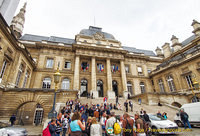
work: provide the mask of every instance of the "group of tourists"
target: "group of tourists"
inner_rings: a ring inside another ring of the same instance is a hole
[[[63,107],[57,117],[52,119],[47,128],[52,136],[66,136],[67,134],[70,136],[143,136],[147,135],[145,130],[147,122],[150,121],[148,117],[144,117],[147,115],[148,116],[144,110],[144,113],[146,114],[142,114],[136,113],[134,117],[131,117],[127,112],[122,115],[115,115],[115,112],[111,111],[117,105],[119,106],[118,98],[116,98],[116,105],[115,103],[113,107],[111,103],[107,103],[107,99],[106,97],[102,100],[105,102],[100,105],[101,104],[82,104],[77,100],[68,100],[66,103],[66,107]],[[125,101],[124,105],[126,108],[126,112],[127,110],[128,105],[132,105],[132,102]],[[132,106],[130,106],[132,112]],[[135,120],[132,119],[135,118]]]
[[[114,109],[117,104],[119,106],[118,98],[116,96],[116,103],[113,107],[112,103],[109,104],[107,99],[105,96],[102,104],[81,104],[78,99],[74,100],[68,100],[66,103],[66,107],[63,107],[57,117],[52,119],[47,128],[51,136],[67,136],[65,135],[72,136],[147,136],[150,134],[149,129],[150,120],[148,115],[145,110],[141,109],[138,113],[138,110],[132,117],[128,113],[128,105],[133,112],[133,105],[132,101],[127,100],[124,102],[125,110],[126,112],[122,115],[115,115],[112,109]],[[167,113],[162,113],[162,114],[158,111],[156,116],[161,116],[167,120]],[[186,113],[182,113],[180,117],[185,116]],[[189,123],[186,119],[184,125]]]

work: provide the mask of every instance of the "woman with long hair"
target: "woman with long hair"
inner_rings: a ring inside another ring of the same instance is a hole
[[[86,130],[85,129],[85,123],[84,119],[82,124],[81,120],[81,116],[79,112],[78,111],[74,113],[72,117],[72,119],[70,125],[69,132],[70,136],[82,136],[82,131]]]
[[[102,129],[101,125],[97,122],[96,117],[93,117],[92,119],[92,123],[90,131],[90,136],[102,136]]]

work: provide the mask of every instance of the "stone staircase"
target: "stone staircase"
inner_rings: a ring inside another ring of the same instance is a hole
[[[134,116],[135,113],[140,111],[142,107],[147,113],[157,113],[159,110],[161,113],[166,112],[169,120],[173,121],[174,119],[175,114],[176,116],[177,109],[167,106],[163,105],[163,106],[150,105],[144,104],[143,103],[140,105],[134,101],[130,100],[133,102],[133,112],[130,111],[130,106],[129,109],[129,114],[132,116]],[[103,104],[103,98],[89,99],[85,98],[81,98],[79,99],[81,103],[81,104],[85,104],[88,103],[89,105],[92,104]],[[124,102],[127,101],[123,98],[119,98],[119,103],[121,104],[122,108],[122,110],[111,110],[116,112],[114,113],[117,115],[122,115],[125,111]],[[108,103],[112,103],[114,106],[115,102],[115,99],[108,99]]]

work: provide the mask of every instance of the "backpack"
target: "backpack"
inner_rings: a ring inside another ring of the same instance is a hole
[[[51,136],[51,134],[49,130],[49,124],[43,131],[43,133],[42,131],[43,136]]]
[[[116,121],[113,126],[114,130],[114,134],[116,135],[121,133],[121,127],[117,121],[117,118]]]
[[[128,121],[126,118],[127,123],[126,126],[126,131],[124,132],[125,134],[125,136],[129,136],[133,135],[133,126],[132,128]]]

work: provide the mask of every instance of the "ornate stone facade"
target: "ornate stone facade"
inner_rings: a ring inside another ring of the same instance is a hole
[[[122,46],[121,42],[115,39],[113,35],[102,31],[101,28],[89,26],[89,29],[84,29],[72,39],[53,36],[49,37],[27,34],[17,39],[15,34],[6,23],[2,16],[0,16],[0,98],[2,101],[0,107],[0,112],[10,111],[5,115],[10,115],[14,112],[18,112],[19,110],[31,105],[27,105],[23,107],[23,103],[34,102],[38,104],[36,109],[40,109],[41,105],[45,109],[44,116],[49,112],[54,94],[50,92],[55,88],[53,76],[58,66],[61,74],[61,82],[58,84],[60,93],[57,97],[57,102],[63,102],[69,98],[75,98],[75,94],[78,90],[81,97],[85,97],[93,94],[94,98],[103,97],[114,98],[117,96],[127,98],[128,94],[136,101],[141,98],[144,103],[157,103],[159,100],[165,103],[171,104],[175,102],[180,104],[189,102],[192,95],[193,83],[192,77],[196,75],[195,80],[200,82],[200,63],[199,59],[200,55],[200,35],[199,37],[200,26],[197,21],[193,21],[194,32],[195,34],[181,43],[178,40],[174,35],[172,38],[172,49],[169,43],[165,43],[163,47],[163,54],[160,48],[156,49],[157,56],[151,51]],[[13,104],[9,107],[6,103],[6,95],[8,95],[8,102]],[[27,96],[24,101],[23,94]],[[62,93],[69,93],[67,96]],[[12,101],[16,94],[16,99]],[[165,101],[166,97],[170,101]],[[38,101],[44,99],[45,102]],[[182,95],[186,96],[190,97],[182,97]]]

